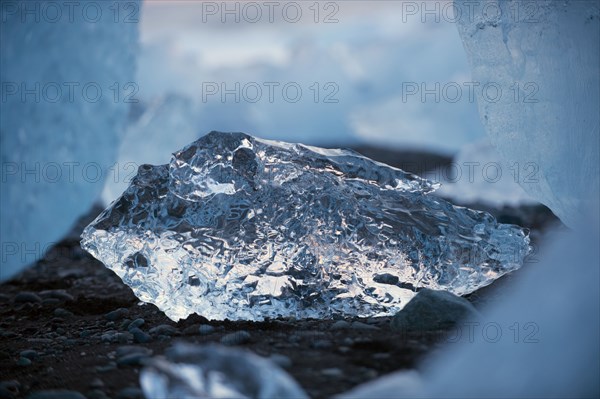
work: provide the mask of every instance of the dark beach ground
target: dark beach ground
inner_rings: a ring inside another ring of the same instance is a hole
[[[237,345],[263,356],[277,355],[277,360],[299,383],[311,397],[325,398],[393,371],[415,367],[424,356],[444,344],[443,331],[428,331],[416,334],[400,333],[390,329],[390,318],[360,319],[347,319],[348,328],[338,328],[337,320],[277,320],[261,322],[213,322],[196,315],[175,324],[153,305],[141,304],[126,285],[113,273],[79,247],[78,236],[85,225],[101,210],[96,208],[76,226],[70,235],[47,253],[45,257],[16,277],[0,285],[0,398],[26,397],[37,391],[63,389],[80,392],[88,398],[141,398],[139,387],[139,356],[130,356],[137,350],[129,346],[148,348],[154,355],[161,354],[177,340],[195,343],[219,342],[223,336],[241,331],[249,332],[249,340]],[[539,245],[546,230],[560,224],[548,209],[542,206],[532,206],[517,208],[491,209],[471,204],[473,208],[489,211],[502,222],[519,224],[530,229],[533,243]],[[520,270],[472,294],[467,298],[477,307],[503,299],[503,287],[519,276]],[[387,163],[400,166],[398,153],[362,148],[363,153]],[[144,319],[140,329],[150,336],[150,342],[139,343],[128,330],[129,323],[137,319]],[[412,154],[418,165],[449,163],[447,158],[432,155]],[[203,335],[198,331],[201,324],[213,326],[213,331]],[[404,154],[400,159],[409,160],[410,154]],[[522,270],[533,266],[526,264]]]

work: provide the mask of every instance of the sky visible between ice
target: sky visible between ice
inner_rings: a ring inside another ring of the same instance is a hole
[[[243,12],[244,2],[239,3],[239,23],[235,23],[235,14],[223,15],[221,2],[211,3],[219,9],[211,15],[208,6],[198,1],[148,1],[143,4],[140,23],[141,51],[136,79],[140,89],[136,96],[149,105],[168,95],[190,98],[191,128],[201,134],[211,130],[244,131],[261,137],[321,145],[347,145],[359,142],[396,147],[428,149],[452,154],[466,144],[484,137],[475,101],[469,98],[465,82],[472,81],[462,44],[446,2],[439,2],[438,10],[428,14],[423,8],[423,2],[412,2],[418,9],[399,1],[374,1],[318,2],[319,14],[315,23],[314,2],[298,2],[303,15],[297,23],[285,21],[282,2],[274,5],[272,23],[263,2],[257,2],[263,14],[256,23],[246,22]],[[301,88],[302,94],[297,103],[283,96],[282,87],[289,83]],[[242,90],[248,83],[262,87],[262,96],[255,102],[255,91],[244,97]],[[239,102],[232,93],[222,98],[220,87],[235,90],[239,82]],[[188,137],[177,140],[177,132],[172,132],[174,150],[188,142]],[[421,88],[434,89],[437,82],[439,98],[432,94],[422,97]],[[265,82],[277,82],[271,103]],[[407,85],[420,88],[416,94],[402,94]],[[216,94],[207,94],[206,85],[220,88]],[[459,86],[462,92],[456,102],[457,91],[446,85]],[[324,23],[328,15],[339,22]],[[246,14],[251,18],[256,14],[249,7]],[[292,9],[288,9],[288,17],[293,17]],[[337,102],[323,102],[328,97]]]

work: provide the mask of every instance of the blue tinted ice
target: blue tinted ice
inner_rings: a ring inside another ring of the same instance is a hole
[[[169,165],[142,165],[129,188],[83,232],[82,246],[121,277],[141,300],[155,304],[175,321],[195,312],[210,319],[238,319],[261,320],[267,317],[327,318],[335,314],[364,317],[393,314],[404,306],[419,287],[447,290],[460,295],[469,293],[520,267],[529,250],[527,233],[518,226],[498,224],[490,214],[455,206],[431,194],[436,187],[433,183],[403,171],[374,161],[348,150],[332,150],[260,139],[241,133],[212,132],[174,154]]]

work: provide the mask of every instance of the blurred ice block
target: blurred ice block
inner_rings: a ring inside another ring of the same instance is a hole
[[[457,0],[454,5],[463,12],[457,26],[472,68],[473,79],[480,85],[476,92],[481,118],[492,141],[507,162],[522,171],[532,165],[537,171],[532,179],[522,172],[518,183],[534,198],[546,205],[566,224],[572,226],[583,210],[590,207],[598,197],[600,169],[599,153],[600,121],[600,47],[597,42],[600,32],[600,3],[596,1],[540,1],[530,2],[489,0],[476,2]]]
[[[166,358],[160,357],[153,359],[140,375],[140,382],[146,399],[183,398],[222,398],[301,399],[309,398],[292,378],[272,362],[247,351],[214,345],[200,346],[178,343],[167,351]]]
[[[1,220],[2,261],[0,271],[0,280],[7,279],[42,255],[45,250],[64,235],[79,216],[88,211],[102,189],[107,167],[114,162],[123,123],[131,100],[135,99],[134,65],[140,2],[136,1],[126,3],[89,1],[71,2],[31,1],[2,2],[1,68],[2,75],[1,161],[2,165]]]

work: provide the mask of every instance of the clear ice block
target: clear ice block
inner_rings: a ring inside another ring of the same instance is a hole
[[[431,194],[437,185],[409,173],[374,161],[350,150],[326,149],[260,139],[241,133],[212,132],[174,154],[169,165],[142,165],[129,188],[83,231],[82,246],[121,277],[142,301],[153,303],[175,321],[195,313],[211,319],[252,320],[281,317],[326,318],[335,315],[367,317],[395,314],[412,298],[420,287],[449,291],[461,295],[469,293],[520,267],[529,250],[528,232],[517,226],[500,224],[487,213],[456,206]]]

